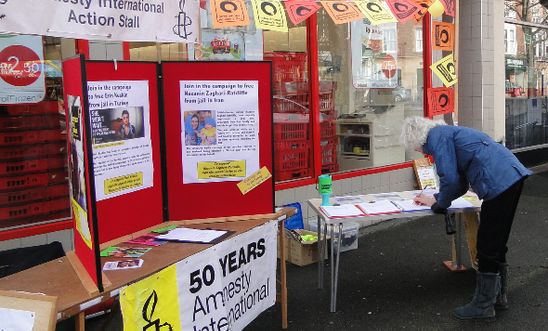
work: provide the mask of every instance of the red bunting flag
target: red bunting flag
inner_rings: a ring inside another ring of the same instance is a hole
[[[305,20],[312,15],[322,7],[318,5],[315,2],[303,0],[291,0],[289,1],[284,1],[284,3],[288,17],[293,24],[296,25],[300,23]]]
[[[428,112],[427,116],[430,117],[454,112],[454,91],[452,88],[441,87],[437,88],[428,88],[427,92],[428,98]]]
[[[403,23],[410,19],[414,17],[415,14],[419,13],[420,7],[411,0],[385,0],[392,12],[399,22]]]
[[[445,9],[445,13],[450,16],[455,17],[456,11],[456,0],[440,0],[442,3]]]

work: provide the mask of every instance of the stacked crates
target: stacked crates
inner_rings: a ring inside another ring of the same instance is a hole
[[[0,110],[0,229],[40,221],[70,217],[70,210],[66,163],[66,149],[65,116],[58,111],[58,101],[44,101],[38,104],[2,106]]]
[[[320,143],[322,164],[322,173],[330,173],[337,172],[339,169],[337,157],[337,149],[338,143],[336,133],[336,117],[334,95],[336,88],[336,82],[324,81],[320,83],[320,139],[321,139]]]

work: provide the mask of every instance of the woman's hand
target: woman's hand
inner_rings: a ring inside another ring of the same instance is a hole
[[[436,203],[436,199],[432,196],[426,195],[419,195],[414,198],[415,203],[422,205],[431,206],[435,203]]]

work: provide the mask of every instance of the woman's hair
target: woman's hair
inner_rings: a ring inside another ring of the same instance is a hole
[[[191,116],[190,123],[191,129],[194,130],[194,128],[192,126],[192,119],[196,118],[197,122],[197,126],[199,126],[199,120],[198,116],[194,114],[194,115]]]
[[[427,118],[416,116],[405,118],[402,126],[402,130],[400,140],[407,150],[413,150],[423,146],[426,142],[429,131],[434,127],[440,125],[445,125],[446,123],[442,120],[431,120]]]

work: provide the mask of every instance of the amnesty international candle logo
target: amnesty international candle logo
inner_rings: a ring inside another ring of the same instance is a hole
[[[143,331],[160,331],[164,329],[167,330],[172,331],[173,329],[172,325],[167,322],[163,322],[158,318],[155,317],[155,311],[158,301],[158,297],[157,293],[154,289],[143,306],[142,313],[143,320],[149,323],[143,327]]]
[[[399,22],[403,23],[411,18],[420,11],[420,7],[414,3],[408,0],[387,0],[387,3],[393,13]]]
[[[457,83],[457,76],[456,67],[453,58],[453,54],[450,54],[436,62],[431,65],[430,68],[443,83],[447,88]]]
[[[376,25],[386,23],[397,22],[396,18],[392,14],[379,0],[370,0],[368,1],[356,1],[356,5],[369,20],[371,24]]]
[[[322,5],[328,14],[333,20],[335,24],[342,24],[350,22],[364,17],[364,16],[356,5],[356,4],[350,2],[334,1],[321,1]]]
[[[433,27],[432,31],[434,43],[432,47],[437,50],[450,51],[454,50],[453,49],[455,32],[454,34],[454,24],[445,22],[437,21],[432,21]]]

